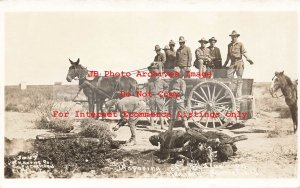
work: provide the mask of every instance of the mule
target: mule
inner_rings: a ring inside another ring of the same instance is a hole
[[[69,59],[71,65],[69,68],[68,73],[66,79],[69,82],[77,78],[79,81],[79,88],[81,88],[86,96],[88,100],[89,112],[94,112],[96,103],[96,112],[103,111],[103,104],[108,97],[109,99],[118,98],[120,91],[128,91],[131,95],[135,95],[136,90],[137,86],[137,82],[134,78],[130,77],[102,77],[98,76],[90,80],[88,76],[89,71],[79,63],[81,59],[77,58],[79,59],[75,62]]]
[[[298,119],[297,114],[297,82],[293,83],[289,77],[285,75],[284,76],[284,71],[280,72],[275,72],[275,74],[273,78],[272,79],[271,87],[270,88],[270,92],[272,96],[277,98],[279,97],[275,95],[275,91],[276,92],[280,89],[282,93],[285,98],[285,101],[286,103],[289,107],[293,122],[294,128],[294,133],[296,133],[297,129],[297,125]]]

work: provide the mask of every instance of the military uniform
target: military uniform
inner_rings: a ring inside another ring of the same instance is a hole
[[[252,64],[254,63],[247,57],[246,51],[243,44],[242,43],[237,41],[238,40],[232,40],[232,42],[228,45],[228,49],[227,58],[224,66],[226,66],[229,60],[231,60],[231,64],[227,72],[227,77],[232,79],[234,78],[234,74],[236,73],[238,80],[237,79],[236,92],[236,97],[240,97],[242,93],[242,78],[244,70],[244,63],[242,57],[242,56],[246,57],[247,61],[249,61],[251,65]],[[236,38],[240,36],[236,31],[232,31],[232,34],[228,35]],[[232,80],[230,86],[230,87],[233,91],[234,89],[234,87],[232,85]]]
[[[227,72],[227,77],[233,79],[236,72],[237,77],[236,96],[237,97],[241,96],[242,82],[242,78],[244,70],[244,63],[242,57],[242,55],[246,53],[246,51],[242,43],[241,42],[237,42],[233,43],[231,42],[228,46],[228,50],[227,59],[229,59],[231,60],[231,64]],[[234,89],[234,88],[231,83],[230,86],[230,87],[233,91]]]
[[[176,52],[176,66],[178,66],[181,70],[181,75],[185,76],[186,78],[186,71],[190,71],[191,64],[192,58],[192,54],[190,48],[186,46],[182,46],[184,47],[180,47]]]
[[[164,53],[160,52],[154,57],[154,62],[157,62],[158,64],[159,72],[162,72],[163,70],[164,65],[166,61],[166,57]]]
[[[137,97],[133,96],[128,96],[130,97],[125,97],[118,101],[116,104],[117,109],[120,113],[121,118],[127,122],[130,128],[131,133],[131,137],[129,141],[129,142],[133,141],[136,142],[136,137],[135,126],[138,121],[139,121],[139,117],[138,116],[130,117],[125,117],[124,115],[127,111],[128,113],[135,112],[145,112],[146,108],[146,103],[141,99]]]
[[[150,92],[151,96],[149,100],[149,103],[151,112],[157,111],[162,112],[163,110],[164,102],[163,98],[158,95],[159,92],[162,91],[163,91],[168,88],[168,84],[166,82],[159,78],[155,79],[150,79],[148,85],[147,91]]]
[[[209,50],[209,54],[211,59],[214,66],[214,71],[213,69],[214,75],[213,73],[214,78],[219,78],[221,75],[220,70],[222,67],[222,60],[221,56],[220,49],[216,47],[209,46],[208,48]]]
[[[166,61],[164,66],[165,72],[169,72],[169,71],[174,69],[176,61],[176,51],[174,50],[168,49],[168,51],[167,49],[165,53],[166,55]]]
[[[194,66],[200,70],[198,71],[202,73],[204,71],[204,67],[207,66],[208,62],[210,62],[206,59],[209,58],[210,58],[209,49],[205,47],[204,48],[200,47],[196,49],[195,53],[196,59],[194,63]]]
[[[177,114],[176,112],[180,111],[182,113],[186,111],[185,104],[185,99],[186,85],[185,81],[181,78],[177,78],[175,77],[170,83],[169,91],[172,92],[179,92],[181,95],[181,97],[177,98],[170,98],[169,109],[170,114],[171,112],[171,120],[172,122],[170,126],[169,125],[169,130],[172,130],[173,123],[175,122]],[[184,116],[183,118],[184,124],[187,129],[187,120]]]
[[[150,78],[149,81],[147,91],[150,92],[151,95],[149,99],[149,104],[151,112],[157,112],[155,111],[162,112],[163,112],[164,106],[164,99],[158,95],[159,93],[159,92],[163,91],[168,88],[168,84],[166,82],[159,78]],[[151,125],[153,125],[153,119],[151,116],[150,121]],[[161,124],[163,127],[163,123],[161,120]]]

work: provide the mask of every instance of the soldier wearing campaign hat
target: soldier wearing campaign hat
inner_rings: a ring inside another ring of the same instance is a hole
[[[164,67],[164,71],[167,72],[173,71],[173,70],[175,66],[176,56],[176,52],[174,48],[175,47],[175,43],[172,39],[169,43],[169,45],[166,45],[164,49],[166,57],[166,61]]]
[[[150,111],[153,112],[157,112],[162,113],[164,110],[164,98],[158,95],[162,92],[167,89],[168,89],[169,85],[163,80],[159,77],[161,76],[153,76],[155,77],[151,77],[148,81],[147,90],[150,94],[149,101]],[[160,116],[159,115],[161,129],[166,129],[164,125],[164,121],[162,117]],[[155,128],[154,121],[153,117],[150,117],[150,124],[151,128]],[[155,73],[159,73],[159,71],[160,70],[156,69],[151,70]]]
[[[192,54],[190,48],[185,45],[186,39],[182,36],[179,37],[179,41],[180,47],[177,49],[176,54],[176,66],[180,68],[181,72],[181,74],[185,76],[186,78],[186,75],[190,75],[185,73],[188,71],[190,71],[190,70],[192,59]]]
[[[182,76],[174,76],[170,83],[169,90],[169,92],[175,92],[179,93],[180,97],[176,98],[170,98],[169,107],[169,111],[171,114],[171,122],[169,125],[169,129],[167,130],[172,130],[174,124],[177,116],[177,112],[181,112],[182,115],[185,111],[186,112],[185,104],[185,100],[186,84],[184,80],[183,81]],[[188,129],[188,124],[187,119],[186,117],[182,117],[182,118],[184,125],[185,128]],[[174,70],[174,72],[181,73],[181,69],[179,67],[175,67]]]
[[[194,66],[199,69],[200,75],[201,77],[202,73],[206,70],[204,70],[211,61],[211,56],[210,58],[209,50],[206,46],[206,45],[208,42],[205,38],[201,38],[198,42],[202,45],[200,47],[196,49],[195,53],[196,57],[196,60],[194,62]]]
[[[211,60],[212,60],[213,68],[214,66],[213,72],[213,76],[214,78],[218,78],[221,77],[221,73],[220,70],[222,67],[222,59],[220,51],[221,50],[217,47],[215,45],[217,41],[215,37],[213,37],[209,39],[210,46],[208,47]]]
[[[226,67],[230,59],[231,63],[227,72],[227,77],[233,79],[234,77],[235,72],[236,74],[238,79],[236,87],[233,86],[231,81],[230,88],[234,91],[235,87],[236,88],[236,92],[235,93],[237,98],[241,97],[242,90],[242,78],[244,70],[244,63],[242,57],[244,56],[249,63],[253,65],[253,62],[248,56],[244,47],[243,43],[242,43],[238,41],[238,37],[240,36],[234,29],[231,34],[229,36],[231,37],[231,41],[229,45],[228,44],[228,49],[227,58],[223,67]]]
[[[156,52],[156,56],[154,58],[154,62],[157,62],[159,67],[159,72],[161,72],[162,74],[164,63],[165,65],[166,58],[165,54],[161,52],[161,49],[159,45],[155,45],[155,47],[154,51]]]

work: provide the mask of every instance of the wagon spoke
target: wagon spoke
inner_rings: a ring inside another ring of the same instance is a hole
[[[166,100],[165,102],[165,106],[168,105],[169,105],[170,101],[171,100]]]
[[[219,110],[215,109],[215,111],[219,112],[225,119],[227,119],[229,118],[225,115],[224,114],[222,111],[223,110]]]
[[[212,119],[213,128],[215,128],[215,121],[214,120],[215,118]]]
[[[213,101],[214,99],[215,92],[216,86],[215,84],[214,86],[211,100]]]
[[[220,101],[221,100],[226,97],[227,97],[227,93],[226,95],[224,95],[220,98],[215,101],[216,102]]]
[[[207,85],[208,93],[208,99],[211,100],[211,96],[209,86],[207,83],[206,87]]]
[[[193,93],[195,94],[204,101],[207,101],[200,95],[199,94],[199,93],[195,91]]]
[[[206,103],[204,103],[201,101],[195,99],[191,99],[191,101],[193,101],[199,103],[203,105],[206,105]]]
[[[218,105],[231,104],[231,102],[230,102],[223,102],[219,103],[215,103],[215,105],[220,106]]]
[[[225,108],[221,106],[216,106],[214,107],[225,111],[230,111],[230,107]]]
[[[209,100],[207,96],[202,87],[200,87],[200,88],[204,95],[206,99],[206,101],[210,101]]]
[[[218,98],[222,91],[222,89],[220,89],[216,96],[216,97],[213,98],[213,101]]]

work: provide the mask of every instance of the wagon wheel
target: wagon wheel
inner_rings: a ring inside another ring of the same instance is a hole
[[[223,128],[233,121],[233,119],[226,116],[226,113],[235,112],[236,110],[236,104],[234,96],[230,88],[223,83],[215,80],[211,80],[209,81],[205,81],[200,83],[193,87],[190,93],[188,100],[188,107],[189,111],[193,116],[191,117],[194,123],[198,126],[206,128],[211,128],[218,129]]]
[[[169,98],[164,98],[164,105],[163,112],[169,112],[169,105],[170,101]],[[164,125],[168,125],[167,126],[169,125],[168,119],[169,121],[170,117],[163,117]],[[159,117],[153,117],[155,125],[156,123],[157,125],[160,119]],[[150,113],[149,101],[147,101],[147,106],[146,111]],[[147,117],[147,121],[150,123],[151,123],[150,121],[150,117]]]

